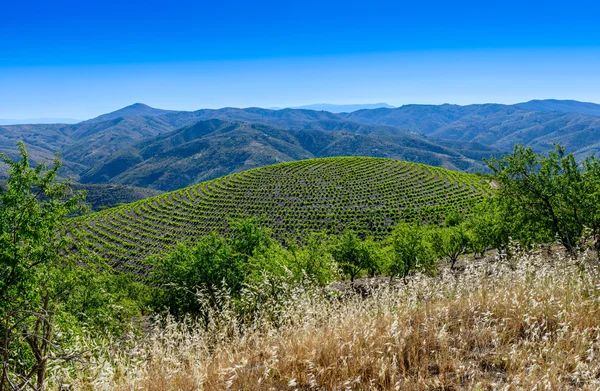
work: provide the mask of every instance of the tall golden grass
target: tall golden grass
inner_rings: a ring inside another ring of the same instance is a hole
[[[351,294],[337,299],[325,291],[302,286],[293,288],[287,298],[267,305],[254,323],[242,323],[224,299],[224,311],[210,313],[208,328],[164,318],[146,338],[120,344],[81,341],[92,347],[88,363],[70,372],[53,371],[55,385],[61,379],[71,384],[73,389],[93,390],[447,390],[600,390],[600,266],[595,256],[585,255],[576,261],[561,255],[536,253],[524,254],[509,262],[494,260],[472,261],[461,271],[442,270],[438,276],[417,275],[408,282],[373,290],[370,295]]]

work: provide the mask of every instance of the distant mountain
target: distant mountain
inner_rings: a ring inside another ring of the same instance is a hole
[[[16,141],[25,140],[32,160],[53,159],[55,151],[61,151],[64,165],[63,175],[90,183],[113,183],[146,186],[166,190],[223,175],[237,170],[301,158],[343,155],[361,155],[397,158],[466,171],[475,171],[485,169],[480,159],[510,151],[515,143],[530,145],[537,151],[546,151],[557,141],[581,158],[588,154],[600,155],[600,117],[574,112],[532,109],[518,105],[484,104],[463,106],[455,105],[407,105],[396,108],[361,109],[353,112],[339,113],[301,109],[226,108],[191,111],[175,111],[156,109],[139,103],[78,124],[45,124],[0,126],[0,151],[17,157]],[[575,107],[593,107],[586,103],[571,102],[566,106]],[[6,174],[5,167],[0,166],[0,176]]]
[[[230,173],[276,163],[318,157],[354,155],[388,157],[408,160],[456,169],[472,170],[474,166],[482,169],[482,164],[465,156],[456,150],[425,140],[421,136],[401,133],[397,134],[358,134],[346,131],[315,129],[290,130],[264,124],[215,119],[199,122],[164,135],[140,142],[105,159],[80,178],[83,183],[105,182],[147,187],[162,190],[173,190]]]
[[[331,104],[324,103],[320,104],[315,104],[292,107],[289,108],[296,109],[303,109],[319,111],[327,111],[333,113],[340,113],[353,112],[359,110],[367,109],[388,108],[394,108],[394,106],[389,105],[385,103],[363,104]]]
[[[105,114],[99,116],[95,118],[89,120],[86,122],[100,122],[118,118],[133,116],[141,116],[152,117],[167,114],[174,111],[154,108],[144,104],[140,103],[136,103],[131,105],[115,111]]]
[[[76,125],[63,128],[62,132],[68,134],[72,140],[71,144],[64,149],[64,158],[90,167],[109,155],[138,141],[153,137],[160,134],[172,131],[174,127],[159,116],[147,116],[135,115],[126,117],[120,117],[103,121],[87,121]]]
[[[600,104],[570,100],[557,100],[549,99],[547,100],[532,100],[528,102],[516,104],[515,106],[520,107],[525,109],[548,112],[554,112],[577,113],[587,115],[600,116]]]
[[[81,122],[81,120],[69,118],[34,118],[32,119],[0,119],[0,125],[9,125],[32,124],[55,124],[59,123],[64,124],[72,124],[76,123]]]
[[[445,104],[440,106],[432,105],[408,105],[395,109],[361,110],[344,116],[347,120],[367,124],[399,127],[419,133],[435,139],[468,142],[475,142],[502,150],[511,150],[515,143],[529,145],[538,151],[546,151],[552,148],[552,142],[562,143],[567,150],[575,153],[578,157],[582,157],[582,149],[586,149],[587,153],[600,153],[600,117],[576,113],[535,111],[512,105],[489,104],[462,106]]]

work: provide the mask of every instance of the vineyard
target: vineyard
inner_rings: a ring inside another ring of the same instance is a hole
[[[179,190],[75,219],[71,223],[72,231],[79,239],[79,243],[112,263],[121,270],[143,273],[145,269],[143,260],[150,255],[162,252],[179,242],[213,232],[227,235],[230,218],[258,217],[264,225],[271,228],[275,237],[285,240],[290,237],[296,238],[309,231],[324,230],[330,233],[338,233],[346,229],[353,229],[361,234],[383,239],[400,220],[439,222],[449,209],[468,214],[470,206],[491,191],[486,181],[477,176],[424,165],[388,159],[364,157],[339,157],[308,160],[274,165],[241,172]]]

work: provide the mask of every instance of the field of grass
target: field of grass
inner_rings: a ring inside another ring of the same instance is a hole
[[[80,377],[74,384],[76,389],[123,390],[410,390],[598,390],[600,386],[600,279],[596,255],[585,254],[576,262],[557,253],[538,253],[519,255],[508,262],[493,258],[467,262],[461,271],[442,270],[438,276],[415,275],[406,285],[401,283],[373,290],[368,297],[351,293],[341,298],[314,287],[294,287],[282,300],[265,305],[256,321],[247,324],[235,316],[225,295],[221,299],[225,310],[208,313],[208,327],[170,320],[155,324],[145,337],[127,342],[88,341],[88,348],[95,352],[91,362],[71,373]],[[245,298],[250,300],[258,293],[254,291]]]
[[[84,246],[108,260],[122,270],[143,273],[146,267],[143,261],[147,256],[161,252],[178,242],[193,239],[212,232],[227,235],[229,219],[255,216],[262,219],[262,225],[271,228],[275,237],[283,240],[287,237],[301,237],[308,231],[324,230],[334,234],[350,228],[365,236],[384,238],[399,221],[427,220],[437,222],[449,209],[467,213],[472,205],[490,191],[488,184],[481,177],[435,167],[382,158],[358,157],[340,157],[308,160],[281,164],[245,171],[176,191],[76,219],[71,224]]]

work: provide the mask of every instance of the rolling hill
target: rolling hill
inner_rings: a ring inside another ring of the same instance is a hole
[[[571,100],[562,100],[548,99],[546,100],[532,100],[527,102],[516,104],[515,106],[531,110],[550,112],[579,113],[585,115],[600,116],[600,104],[588,102],[582,102]]]
[[[291,130],[258,123],[214,119],[195,123],[177,130],[133,145],[110,156],[82,175],[81,183],[113,183],[152,188],[165,191],[173,190],[243,170],[283,162],[321,157],[355,155],[395,158],[460,170],[468,170],[474,167],[483,168],[481,162],[464,156],[454,148],[442,146],[410,133],[390,129],[365,126],[373,132],[348,132],[346,127],[325,130],[321,127],[314,129]]]
[[[299,106],[291,107],[289,108],[298,109],[304,109],[322,111],[327,111],[333,113],[340,113],[351,112],[363,109],[389,108],[394,108],[394,106],[389,105],[385,103],[363,104],[332,104],[323,103],[319,104],[315,104]]]
[[[114,119],[133,116],[139,116],[152,117],[171,113],[174,111],[160,109],[151,107],[147,105],[140,103],[135,103],[133,104],[112,112],[98,116],[84,122],[101,122]]]
[[[486,181],[479,176],[451,171],[440,168],[384,158],[358,157],[339,157],[307,160],[280,164],[244,171],[176,191],[72,220],[72,230],[86,247],[111,262],[120,269],[144,273],[144,258],[164,251],[178,242],[194,239],[211,232],[228,233],[228,219],[254,216],[262,219],[263,224],[272,229],[275,236],[280,239],[316,230],[338,233],[345,229],[353,229],[364,235],[372,235],[377,238],[385,236],[395,224],[402,220],[414,221],[419,220],[438,221],[449,208],[467,213],[471,205],[490,191]]]
[[[574,112],[550,111],[538,111],[515,105],[488,104],[463,106],[446,104],[437,106],[433,105],[406,105],[396,109],[361,110],[344,115],[347,120],[366,124],[398,127],[425,135],[434,140],[447,140],[465,142],[475,142],[506,151],[511,150],[515,143],[528,145],[537,151],[546,151],[552,148],[553,141],[561,144],[581,158],[584,147],[593,153],[600,153],[600,117]]]
[[[93,211],[98,211],[104,209],[115,207],[122,204],[126,204],[134,202],[161,194],[161,192],[156,190],[130,186],[106,184],[83,184],[75,183],[70,186],[74,191],[83,190],[86,192],[86,201],[90,206]]]

